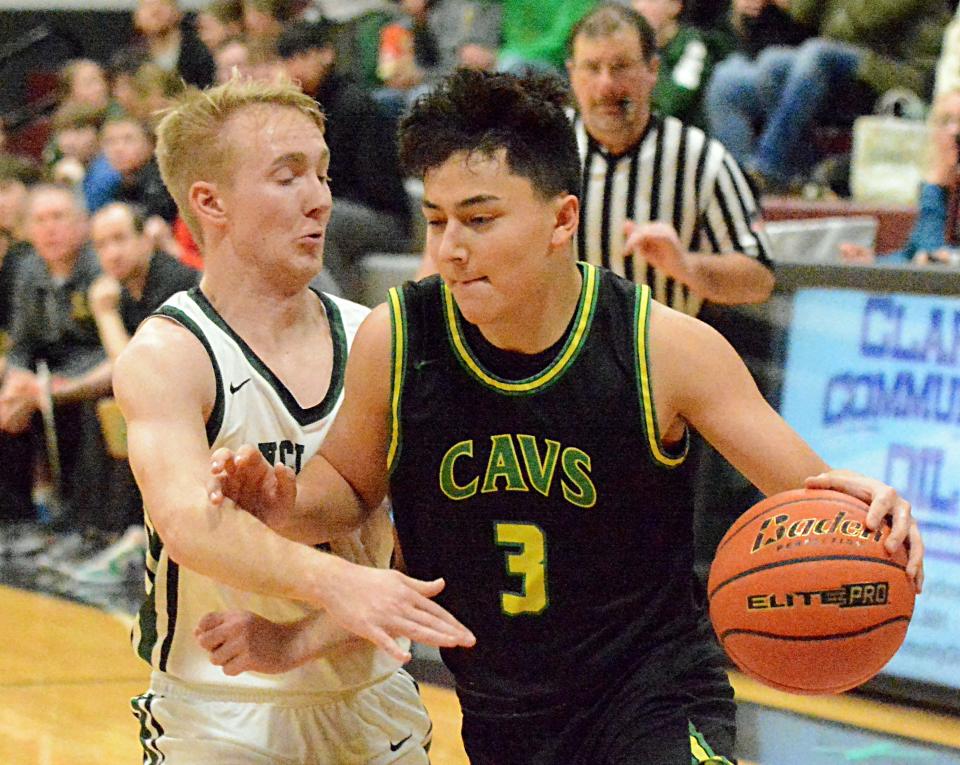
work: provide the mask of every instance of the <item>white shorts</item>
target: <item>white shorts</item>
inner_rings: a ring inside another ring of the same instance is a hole
[[[140,738],[144,753],[143,765],[361,765],[427,765],[432,728],[414,679],[402,669],[383,681],[358,691],[334,694],[262,694],[241,700],[194,687],[154,672],[149,692],[131,699],[133,712],[140,722]]]

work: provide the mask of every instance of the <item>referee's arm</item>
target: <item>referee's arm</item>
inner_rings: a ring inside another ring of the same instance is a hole
[[[713,192],[702,215],[705,238],[710,246],[711,252],[689,253],[693,278],[689,283],[690,288],[711,302],[730,305],[762,302],[769,298],[774,286],[774,278],[771,268],[769,243],[761,225],[759,207],[747,179],[731,155],[723,149],[723,158],[713,186]]]
[[[774,285],[774,277],[768,266],[769,261],[735,251],[703,253],[685,251],[673,226],[664,222],[638,224],[628,221],[625,225],[626,240],[624,251],[642,258],[650,265],[686,286],[688,290],[713,303],[732,305],[763,302],[770,296]]]

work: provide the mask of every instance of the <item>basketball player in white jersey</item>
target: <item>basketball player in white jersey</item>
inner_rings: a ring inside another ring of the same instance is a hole
[[[392,528],[383,509],[353,534],[329,541],[326,552],[283,539],[251,516],[209,504],[207,483],[211,450],[253,442],[278,472],[297,470],[316,452],[341,402],[344,364],[353,335],[368,309],[309,289],[309,282],[321,270],[324,234],[332,205],[322,116],[315,102],[289,83],[258,84],[237,78],[211,91],[190,91],[159,125],[157,155],[163,179],[204,253],[206,270],[199,288],[175,295],[142,325],[115,366],[114,390],[127,422],[130,461],[143,495],[148,536],[147,597],[132,635],[137,651],[153,668],[150,689],[131,703],[140,720],[145,762],[175,765],[271,763],[426,763],[431,728],[413,679],[398,667],[410,656],[408,638],[441,646],[472,645],[473,635],[430,599],[442,589],[443,581],[423,582],[387,569],[392,551]],[[281,674],[229,674],[213,664],[192,635],[204,614],[242,608],[277,622],[319,624],[317,657]]]

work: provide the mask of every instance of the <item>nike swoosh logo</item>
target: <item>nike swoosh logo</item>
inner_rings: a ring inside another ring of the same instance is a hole
[[[396,743],[390,743],[390,751],[395,752],[401,748],[406,742],[412,738],[412,733]]]
[[[229,387],[230,393],[234,394],[240,390],[243,386],[249,382],[251,378],[247,378],[242,382],[238,385],[235,386],[231,383]]]

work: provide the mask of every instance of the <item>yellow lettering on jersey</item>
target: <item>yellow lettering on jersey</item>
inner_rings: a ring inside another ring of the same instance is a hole
[[[445,454],[441,463],[439,480],[441,491],[452,500],[462,500],[473,496],[477,491],[479,478],[475,477],[468,483],[464,485],[457,484],[454,475],[454,469],[456,460],[461,457],[471,458],[473,454],[473,440],[466,440],[453,445]]]
[[[505,489],[509,491],[529,491],[522,475],[517,454],[513,444],[513,440],[509,434],[491,436],[491,450],[487,466],[485,478],[481,493],[490,493],[498,491],[497,480],[504,477],[506,481]]]
[[[507,570],[510,575],[523,577],[521,592],[501,591],[501,607],[504,613],[513,616],[524,614],[539,614],[547,607],[547,599],[545,573],[546,548],[544,535],[540,527],[527,523],[507,523],[501,522],[495,524],[495,540],[497,545],[520,548],[515,552],[507,552]]]
[[[583,508],[590,508],[596,504],[597,496],[596,490],[587,472],[591,469],[591,459],[586,453],[573,447],[569,447],[564,450],[561,459],[564,474],[572,486],[562,480],[562,488],[564,496],[570,503]]]
[[[542,459],[534,436],[518,433],[517,438],[520,444],[525,466],[530,482],[534,489],[543,495],[548,497],[552,482],[560,449],[560,443],[554,440],[546,439],[547,451],[546,456]]]
[[[483,477],[481,493],[494,493],[500,491],[513,491],[528,492],[530,486],[544,496],[549,496],[558,462],[562,466],[561,491],[566,501],[580,508],[594,507],[597,501],[597,490],[590,476],[592,461],[588,454],[575,447],[563,448],[557,440],[543,439],[545,448],[541,449],[535,436],[524,434],[498,434],[490,437],[490,448]],[[456,501],[468,499],[477,494],[480,479],[472,459],[474,455],[474,440],[465,440],[455,444],[447,450],[442,459],[439,471],[439,486],[445,496]],[[458,483],[455,475],[460,457],[471,461],[460,464],[459,471],[462,480],[465,472],[474,476],[466,483]],[[517,442],[520,447],[518,455]]]

